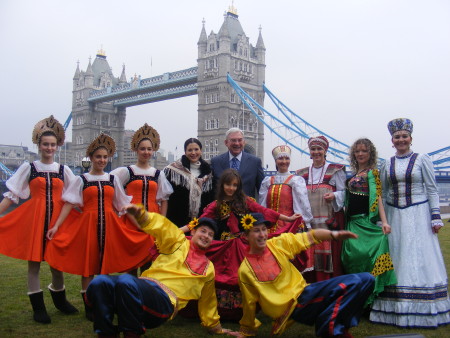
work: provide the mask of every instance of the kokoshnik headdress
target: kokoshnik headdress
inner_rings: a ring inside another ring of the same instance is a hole
[[[388,129],[391,135],[392,135],[396,132],[401,130],[405,130],[412,134],[413,130],[413,124],[411,120],[406,118],[398,118],[393,120],[388,123]]]
[[[329,143],[326,137],[322,136],[317,136],[319,137],[311,137],[308,141],[308,147],[310,148],[313,146],[317,146],[325,150],[325,153],[328,149],[329,145]]]
[[[136,151],[137,151],[139,143],[143,140],[145,139],[149,139],[151,141],[154,152],[158,150],[160,145],[160,137],[158,132],[152,127],[145,123],[144,125],[135,132],[131,140],[131,150]]]
[[[114,154],[116,150],[116,145],[114,139],[108,135],[102,133],[94,139],[89,146],[86,151],[86,156],[90,156],[94,151],[101,147],[103,147],[107,150],[108,156],[108,157],[112,157]]]
[[[61,147],[64,143],[65,138],[65,134],[63,126],[51,115],[51,116],[40,121],[35,125],[32,134],[32,140],[34,144],[39,144],[41,136],[46,132],[50,132],[54,134],[57,140],[57,145]]]
[[[290,158],[291,156],[291,149],[289,146],[285,145],[279,145],[272,150],[272,154],[275,160],[276,160],[279,158],[285,157]]]

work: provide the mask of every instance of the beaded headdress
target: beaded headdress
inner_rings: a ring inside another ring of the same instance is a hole
[[[317,136],[319,137],[311,137],[308,141],[308,147],[311,148],[312,146],[316,146],[320,147],[325,150],[325,153],[328,149],[329,145],[329,143],[326,137],[322,136]]]
[[[392,135],[396,132],[401,130],[405,130],[412,134],[413,130],[413,124],[411,120],[406,118],[398,118],[393,120],[388,123],[388,129],[391,135]]]
[[[90,156],[96,150],[101,147],[103,147],[107,150],[108,156],[108,157],[112,157],[114,154],[116,150],[116,146],[115,142],[111,136],[102,133],[94,139],[89,146],[86,151],[86,156]]]
[[[51,116],[40,121],[35,125],[32,134],[32,140],[34,144],[39,144],[40,139],[43,133],[50,132],[54,134],[57,140],[57,145],[61,147],[64,143],[65,137],[65,132],[63,127],[51,114]]]
[[[285,157],[290,158],[291,156],[291,149],[289,146],[285,145],[281,145],[276,147],[272,150],[272,154],[275,160],[279,159],[277,158]]]
[[[145,123],[144,125],[135,132],[131,140],[131,150],[136,151],[137,151],[139,143],[143,140],[145,139],[149,139],[151,141],[154,152],[158,150],[160,145],[160,137],[158,132],[152,127]]]

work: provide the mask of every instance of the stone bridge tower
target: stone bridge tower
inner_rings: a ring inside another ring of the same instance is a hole
[[[78,64],[73,79],[72,120],[72,144],[73,150],[74,166],[81,166],[81,161],[85,154],[86,149],[93,139],[102,132],[111,135],[116,142],[117,151],[117,155],[113,160],[113,167],[117,167],[123,163],[123,150],[124,126],[126,114],[125,108],[117,108],[113,106],[113,102],[108,102],[92,104],[87,101],[89,94],[92,90],[99,90],[126,82],[125,69],[124,66],[120,78],[115,78],[107,61],[104,50],[99,50],[93,63],[89,62],[86,71],[81,71]]]
[[[263,159],[264,149],[264,126],[241,101],[237,94],[227,81],[227,73],[249,94],[262,106],[264,102],[264,94],[262,86],[265,80],[265,48],[260,29],[256,47],[252,46],[239,21],[236,9],[232,5],[224,15],[224,21],[218,33],[212,32],[207,36],[204,21],[198,44],[198,136],[203,144],[203,158],[209,159],[227,150],[224,144],[224,136],[227,130],[232,127],[238,127],[244,131],[247,144],[245,150]]]

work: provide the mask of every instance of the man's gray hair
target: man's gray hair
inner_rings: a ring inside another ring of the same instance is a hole
[[[236,127],[232,127],[234,128],[231,128],[227,131],[225,135],[226,139],[228,139],[229,134],[238,132],[241,133],[242,137],[244,137],[244,134],[242,130]]]

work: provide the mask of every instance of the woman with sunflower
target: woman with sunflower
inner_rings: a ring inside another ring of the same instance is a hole
[[[365,304],[370,305],[377,295],[384,290],[385,286],[397,283],[390,254],[387,234],[391,233],[391,228],[387,221],[381,197],[381,183],[378,169],[376,169],[377,161],[377,152],[375,147],[369,139],[363,138],[354,142],[350,149],[350,165],[353,171],[353,175],[348,181],[345,195],[346,215],[346,229],[358,235],[358,241],[343,241],[341,259],[345,273],[349,274],[363,272],[370,272],[375,278],[375,288]],[[378,227],[377,222],[382,223]]]
[[[263,214],[265,219],[274,223],[280,220],[288,222],[293,222],[302,216],[298,214],[294,214],[290,217],[259,205],[254,199],[245,195],[242,188],[242,181],[238,172],[234,169],[227,169],[222,174],[218,183],[217,199],[208,205],[201,216],[215,219],[219,230],[213,243],[208,251],[207,257],[214,263],[215,269],[216,291],[218,298],[218,309],[222,318],[233,320],[238,320],[242,317],[241,296],[239,289],[237,272],[249,244],[242,236],[245,230],[254,220],[250,214],[256,212]],[[189,225],[182,227],[185,232],[194,227],[197,220],[195,218]],[[271,236],[279,235],[275,231]]]

